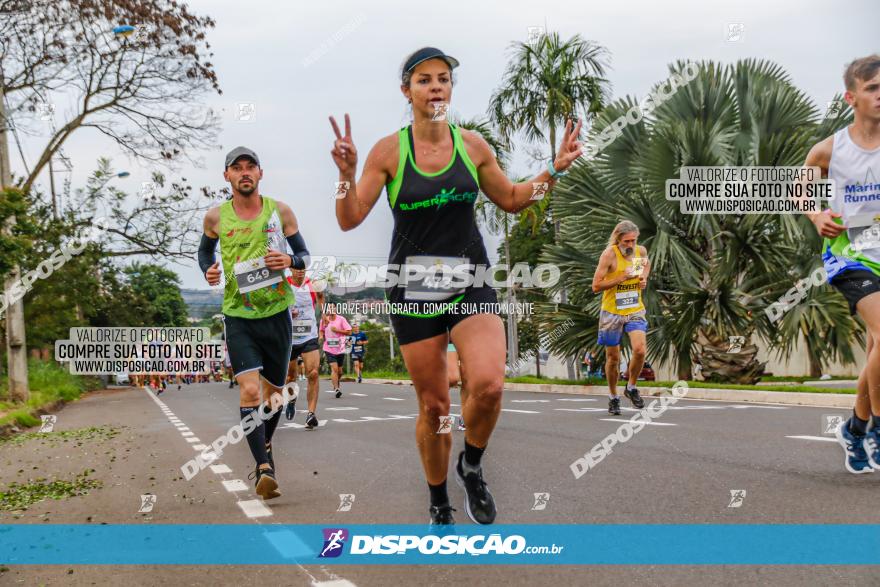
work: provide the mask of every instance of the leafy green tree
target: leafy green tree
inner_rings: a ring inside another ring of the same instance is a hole
[[[125,269],[124,273],[128,278],[132,292],[150,301],[149,309],[151,317],[152,326],[176,327],[188,326],[187,314],[187,308],[179,289],[179,277],[173,272],[157,265],[149,264],[135,263]]]

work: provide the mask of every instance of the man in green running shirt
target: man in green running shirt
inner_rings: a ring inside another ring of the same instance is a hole
[[[293,292],[284,275],[288,268],[305,269],[308,253],[291,208],[283,203],[259,194],[259,184],[263,174],[257,154],[246,147],[238,147],[226,155],[224,177],[231,185],[233,198],[219,206],[209,210],[204,221],[204,232],[199,249],[199,264],[210,286],[221,283],[220,262],[214,260],[218,241],[221,249],[222,271],[225,275],[223,307],[225,336],[232,368],[240,388],[240,414],[244,432],[257,465],[254,473],[256,493],[266,500],[279,496],[271,447],[271,440],[281,415],[281,389],[285,383],[292,339],[292,324],[288,307],[294,303]]]

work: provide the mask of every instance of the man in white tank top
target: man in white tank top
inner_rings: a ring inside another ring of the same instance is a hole
[[[319,390],[319,376],[318,371],[320,359],[316,307],[323,306],[324,299],[322,291],[316,291],[304,270],[293,270],[289,281],[294,289],[295,303],[290,307],[293,335],[287,382],[295,381],[297,358],[302,357],[307,380],[308,411],[305,423],[306,429],[311,430],[319,426],[316,413]],[[287,405],[286,416],[289,421],[295,417],[295,398]]]
[[[846,90],[844,98],[854,111],[854,123],[813,146],[807,157],[805,165],[820,167],[824,176],[836,181],[835,191],[826,210],[808,215],[821,236],[825,237],[822,254],[830,284],[848,300],[851,312],[862,318],[867,327],[867,359],[859,378],[857,396],[852,417],[838,428],[837,437],[846,454],[845,466],[852,474],[869,473],[880,468],[880,341],[880,54],[854,60],[848,67],[844,75]]]

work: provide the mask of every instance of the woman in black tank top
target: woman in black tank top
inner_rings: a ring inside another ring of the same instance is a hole
[[[440,524],[454,523],[446,489],[451,439],[450,393],[446,372],[446,351],[450,338],[458,351],[463,382],[461,412],[466,427],[464,449],[455,463],[455,477],[466,491],[464,510],[475,523],[492,524],[496,515],[495,503],[482,476],[480,462],[500,412],[505,370],[506,346],[503,323],[491,306],[496,300],[493,288],[480,284],[480,265],[485,270],[490,262],[475,220],[474,205],[480,191],[505,211],[516,214],[536,201],[534,183],[549,188],[582,152],[578,137],[581,126],[568,123],[555,161],[548,163],[547,169],[528,182],[514,184],[503,174],[490,147],[480,136],[448,123],[445,116],[452,95],[452,70],[459,62],[436,48],[426,47],[410,55],[401,71],[401,90],[413,108],[413,123],[378,142],[369,153],[360,180],[356,180],[357,152],[352,139],[350,120],[346,113],[344,135],[330,116],[336,139],[331,155],[339,170],[339,180],[346,191],[336,204],[336,216],[342,230],[352,230],[364,220],[385,188],[394,219],[389,264],[401,266],[398,282],[387,289],[392,323],[421,408],[416,425],[417,443],[429,486],[431,523]],[[431,270],[443,266],[456,268],[453,279],[431,280]]]

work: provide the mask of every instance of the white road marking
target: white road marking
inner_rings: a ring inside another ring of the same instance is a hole
[[[786,436],[786,438],[806,440],[826,441],[831,442],[838,442],[836,438],[832,437],[817,436],[803,435],[793,435],[791,436]]]
[[[334,418],[332,421],[342,423],[357,423],[361,422],[382,421],[400,420],[405,419],[411,419],[415,416],[393,415],[388,417],[377,417],[365,416],[358,420],[353,420],[342,418]]]
[[[359,410],[359,408],[355,407],[328,407],[330,408],[325,408],[326,411],[344,411]]]
[[[353,392],[348,395],[359,397],[367,397],[367,394],[357,393]]]
[[[358,587],[353,583],[345,579],[333,579],[335,580],[323,581],[314,581],[311,583],[311,587]]]
[[[762,409],[781,410],[785,410],[789,409],[788,407],[780,406],[751,405],[734,405],[730,406],[727,406],[736,409]]]
[[[605,412],[608,411],[604,408],[555,408],[554,411],[579,412]]]
[[[169,414],[169,420],[176,420],[180,423],[176,425],[182,436],[195,450],[200,451],[201,457],[208,463],[219,460],[218,454],[207,450],[208,446],[201,444],[199,439],[177,418]],[[245,515],[250,519],[272,516],[272,511],[259,500],[240,501],[236,502]],[[224,487],[230,492],[247,491],[248,487],[244,482],[238,479],[232,480],[222,480]],[[221,475],[231,473],[231,469],[225,464],[210,465],[211,470],[216,474]],[[151,398],[163,411],[167,409],[166,405],[153,394],[148,392]]]
[[[674,423],[658,422],[652,422],[642,421],[642,423],[647,425],[664,426],[678,426]],[[601,421],[615,422],[619,423],[628,422],[629,420],[625,418],[614,419],[612,418],[602,418]]]
[[[575,402],[590,402],[599,401],[596,399],[584,399],[560,398],[556,398],[556,401]]]
[[[248,487],[241,479],[234,479],[232,480],[223,480],[222,483],[225,489],[230,492],[244,491],[248,491]]]
[[[520,413],[527,414],[539,414],[542,412],[527,410],[522,410],[510,409],[502,408],[501,411],[504,412]]]
[[[403,398],[386,397],[382,398],[386,400],[397,401],[404,401]]]
[[[535,399],[531,400],[511,400],[511,403],[549,403],[550,400],[542,399]]]
[[[248,518],[254,518],[270,516],[272,515],[272,511],[259,500],[255,500],[241,501],[237,501],[237,504]]]
[[[722,410],[727,408],[727,406],[667,406],[666,409],[669,410]]]

